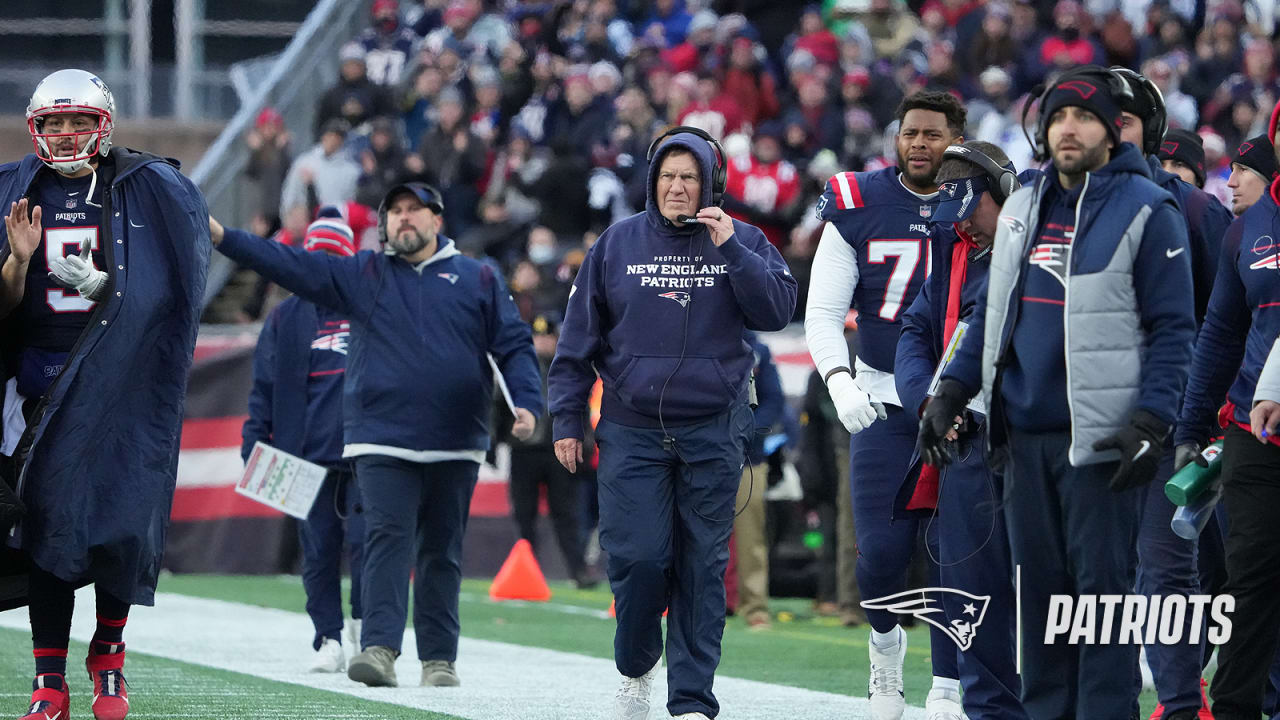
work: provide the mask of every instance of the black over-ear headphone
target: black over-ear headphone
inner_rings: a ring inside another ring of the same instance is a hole
[[[1154,83],[1143,75],[1129,68],[1114,65],[1109,70],[1125,79],[1130,86],[1146,96],[1146,104],[1150,109],[1151,117],[1143,117],[1143,154],[1148,155],[1157,154],[1168,129],[1168,116],[1162,93]]]
[[[708,133],[700,128],[689,126],[677,126],[666,131],[652,141],[647,153],[647,162],[651,164],[654,160],[657,151],[663,140],[670,136],[681,133],[688,133],[698,136],[706,141],[713,147],[716,161],[712,171],[711,186],[711,204],[720,207],[727,183],[727,166],[725,153],[719,142]]]
[[[943,155],[944,160],[950,158],[964,160],[981,168],[992,181],[991,193],[994,201],[1001,206],[1013,192],[1020,188],[1021,184],[1013,170],[999,165],[986,154],[978,150],[962,145],[951,145],[946,148]]]
[[[1026,119],[1032,102],[1024,103],[1021,118],[1024,134],[1033,147],[1036,161],[1043,161],[1049,157],[1047,134],[1049,118],[1045,114],[1046,100],[1055,88],[1069,80],[1091,78],[1107,86],[1118,106],[1124,106],[1134,99],[1134,94],[1127,80],[1114,71],[1095,65],[1087,65],[1069,69],[1061,74],[1057,79],[1042,88],[1033,89],[1033,94],[1038,96],[1036,102],[1038,119],[1034,140],[1026,129]]]

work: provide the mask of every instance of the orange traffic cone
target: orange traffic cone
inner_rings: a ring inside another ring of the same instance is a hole
[[[497,600],[521,600],[545,602],[550,600],[551,593],[538,563],[533,553],[531,544],[525,539],[520,539],[515,545],[493,581],[489,593],[491,598]]]

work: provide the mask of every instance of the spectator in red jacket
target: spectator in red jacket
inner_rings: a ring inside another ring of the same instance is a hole
[[[1084,34],[1085,13],[1080,3],[1075,0],[1059,0],[1054,9],[1054,19],[1055,31],[1041,43],[1038,55],[1039,62],[1046,69],[1063,69],[1079,65],[1094,64],[1105,65],[1105,58],[1099,46],[1091,38]]]
[[[714,73],[708,70],[702,70],[698,75],[693,101],[683,109],[678,119],[680,125],[689,125],[701,128],[717,139],[741,130],[744,122],[744,115],[732,96],[722,92],[720,82]]]
[[[699,10],[688,24],[688,35],[684,42],[674,46],[662,53],[663,59],[674,72],[693,72],[698,69],[703,58],[710,55],[715,45],[715,34],[718,18],[716,14],[709,10]]]
[[[806,7],[801,17],[799,29],[788,44],[791,50],[807,50],[819,64],[835,65],[839,58],[839,40],[824,24],[820,6],[812,4]]]
[[[799,201],[800,179],[795,167],[782,158],[781,142],[783,129],[780,123],[773,121],[761,125],[754,138],[751,155],[733,160],[726,189],[725,208],[735,218],[759,227],[773,245],[781,249],[788,243],[788,230],[795,223]]]
[[[728,58],[728,65],[724,72],[723,89],[725,95],[731,98],[740,110],[746,122],[756,125],[766,119],[774,117],[778,114],[780,106],[777,96],[777,82],[773,74],[763,67],[761,59],[764,55],[764,49],[745,36],[738,36],[732,41]]]

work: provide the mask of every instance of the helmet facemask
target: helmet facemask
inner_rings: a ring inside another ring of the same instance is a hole
[[[102,154],[104,138],[110,138],[112,122],[109,114],[97,108],[71,105],[63,106],[56,105],[41,109],[28,117],[28,128],[31,135],[37,156],[49,167],[64,175],[71,175],[86,167],[95,156]],[[46,120],[52,115],[79,114],[96,118],[96,124],[89,130],[52,133],[45,131]],[[73,138],[74,150],[71,155],[54,155],[54,149],[61,139]]]

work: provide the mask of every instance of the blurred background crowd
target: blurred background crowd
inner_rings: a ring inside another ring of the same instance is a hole
[[[803,283],[816,241],[812,207],[832,173],[893,165],[894,109],[901,98],[919,89],[947,90],[961,96],[970,111],[966,138],[997,143],[1021,169],[1032,163],[1020,118],[1033,88],[1057,71],[1078,64],[1124,65],[1139,70],[1162,88],[1172,127],[1196,131],[1205,142],[1207,190],[1229,203],[1229,158],[1240,141],[1263,131],[1278,88],[1274,61],[1278,45],[1269,4],[1236,0],[911,0],[828,0],[811,4],[747,0],[376,0],[366,30],[340,49],[340,79],[319,100],[312,137],[289,137],[276,110],[265,108],[244,140],[253,153],[245,178],[258,186],[256,211],[242,222],[283,242],[298,242],[318,203],[340,205],[364,247],[375,247],[376,206],[384,191],[398,180],[421,179],[440,187],[445,199],[445,231],[467,254],[490,258],[504,271],[528,321],[541,313],[559,313],[583,253],[610,222],[642,209],[650,139],[672,124],[696,125],[721,139],[732,164],[725,209],[767,231]],[[260,283],[233,319],[254,321],[270,306]]]

